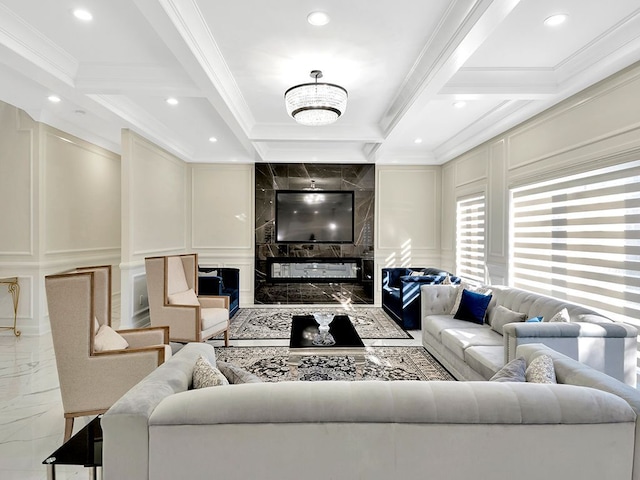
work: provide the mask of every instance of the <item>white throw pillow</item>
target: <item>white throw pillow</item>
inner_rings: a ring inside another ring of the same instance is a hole
[[[118,333],[109,326],[107,325],[102,325],[95,336],[94,341],[94,351],[97,352],[126,349],[129,345],[127,341]]]
[[[570,322],[570,317],[566,308],[563,308],[550,319],[549,322]]]
[[[188,289],[188,290],[181,292],[168,295],[169,304],[176,305],[190,305],[199,306],[200,304],[195,293],[193,289]]]
[[[192,376],[192,385],[194,389],[216,386],[228,385],[229,383],[225,376],[204,357],[200,356],[196,362]]]
[[[503,333],[503,326],[508,323],[523,322],[526,320],[526,315],[527,314],[513,311],[501,305],[498,305],[493,309],[489,315],[489,322],[493,330],[502,335]]]
[[[527,368],[525,373],[526,381],[533,383],[544,383],[553,384],[557,383],[553,361],[553,359],[548,355],[541,355],[534,359]]]

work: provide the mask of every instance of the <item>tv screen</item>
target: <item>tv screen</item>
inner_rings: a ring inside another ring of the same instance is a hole
[[[354,243],[354,191],[333,191],[311,190],[299,191],[281,190],[276,192],[276,234],[277,242],[290,243]]]

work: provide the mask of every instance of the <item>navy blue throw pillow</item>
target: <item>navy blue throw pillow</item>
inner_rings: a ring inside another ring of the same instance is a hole
[[[460,305],[453,318],[483,324],[486,311],[492,296],[491,294],[485,295],[464,289],[462,295]]]

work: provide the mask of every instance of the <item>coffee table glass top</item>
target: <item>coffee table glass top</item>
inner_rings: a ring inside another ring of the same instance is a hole
[[[329,332],[335,340],[335,344],[329,347],[318,346],[313,344],[313,340],[318,331],[318,324],[312,315],[292,316],[292,327],[289,347],[297,349],[347,348],[364,347],[363,343],[352,323],[347,315],[336,315],[330,325]]]

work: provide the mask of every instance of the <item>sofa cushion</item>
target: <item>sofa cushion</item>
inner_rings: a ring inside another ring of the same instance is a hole
[[[231,384],[254,383],[262,383],[262,380],[256,375],[236,365],[221,361],[217,361],[216,366],[229,382]]]
[[[481,324],[484,323],[484,318],[488,305],[491,300],[491,294],[486,295],[463,289],[460,304],[454,318],[473,322]]]
[[[493,309],[489,315],[491,328],[498,333],[502,335],[503,333],[503,326],[508,323],[523,322],[526,318],[526,313],[515,312],[505,307],[498,305]]]
[[[201,319],[202,331],[207,330],[211,328],[218,327],[221,329],[225,328],[227,326],[229,318],[229,311],[224,308],[201,308]]]
[[[126,349],[129,345],[125,338],[108,325],[105,324],[100,327],[94,338],[94,351],[97,352]]]
[[[484,328],[483,325],[473,323],[462,320],[455,319],[450,315],[446,314],[444,315],[431,315],[423,319],[423,324],[422,328],[426,330],[431,335],[438,340],[441,341],[441,334],[444,330],[451,329],[465,329]]]
[[[485,379],[491,378],[504,364],[504,346],[500,345],[501,346],[475,346],[467,348],[464,352],[464,360],[466,364]]]
[[[526,360],[522,357],[518,357],[509,362],[500,369],[495,375],[490,378],[490,381],[505,382],[526,382]]]
[[[503,338],[487,326],[482,328],[476,328],[468,329],[464,328],[458,329],[450,329],[444,330],[441,334],[441,340],[443,345],[449,349],[460,358],[464,359],[464,352],[466,348],[473,346],[503,346]]]
[[[527,368],[525,373],[527,382],[534,383],[557,383],[553,361],[552,357],[548,355],[540,355],[531,362]]]
[[[228,385],[229,383],[225,376],[204,357],[200,356],[196,362],[193,372],[192,384],[194,389],[210,387],[215,386]]]
[[[188,289],[184,291],[171,294],[168,294],[168,303],[172,305],[180,305],[199,306],[200,304],[194,290],[192,289]]]

